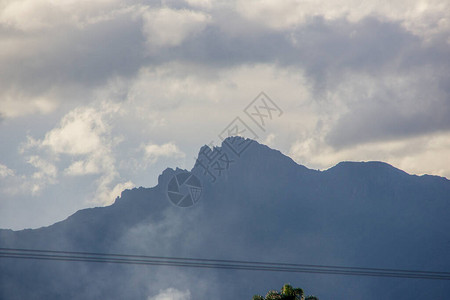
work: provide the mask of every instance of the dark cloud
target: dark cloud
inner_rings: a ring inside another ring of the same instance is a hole
[[[320,18],[316,18],[305,26],[299,29],[293,34],[293,38],[296,42],[296,56],[289,57],[284,63],[288,65],[290,61],[295,61],[307,70],[308,74],[323,88],[328,88],[324,83],[335,83],[340,81],[342,73],[348,71],[357,71],[377,73],[387,67],[392,68],[396,61],[411,44],[417,44],[421,40],[402,29],[398,23],[387,23],[371,18],[367,18],[355,23],[351,23],[345,20],[326,21]]]
[[[411,113],[407,112],[409,106],[419,105],[418,101],[427,101],[430,99],[409,99],[404,107],[399,107],[387,100],[382,100],[354,108],[339,119],[336,125],[327,135],[326,140],[328,143],[336,148],[348,147],[357,144],[369,142],[388,140],[411,137],[424,134],[448,130],[450,129],[450,111],[447,97],[447,103],[442,99],[436,103],[430,103],[427,110],[416,111]]]
[[[365,18],[358,22],[350,22],[345,19],[339,19],[330,21],[317,17],[291,30],[278,30],[268,29],[264,30],[244,31],[240,34],[230,33],[223,29],[223,24],[211,24],[204,31],[180,45],[160,52],[152,57],[153,62],[165,62],[175,60],[193,62],[209,66],[226,68],[244,64],[267,63],[275,63],[283,67],[300,68],[304,69],[316,86],[316,92],[323,92],[327,89],[334,87],[341,82],[343,72],[362,72],[372,74],[376,76],[383,76],[390,72],[401,71],[409,71],[415,67],[432,65],[439,69],[448,69],[450,52],[445,43],[439,40],[424,47],[424,40],[403,28],[400,23],[383,21],[370,17]]]
[[[34,48],[31,54],[27,49],[18,49],[18,54],[0,59],[0,64],[3,71],[0,75],[1,86],[5,89],[17,88],[30,95],[36,95],[54,87],[61,87],[74,84],[88,88],[102,84],[110,77],[116,75],[128,77],[133,75],[145,61],[144,41],[140,30],[141,22],[132,18],[128,14],[109,21],[91,25],[84,29],[76,28],[69,28],[53,31],[48,35],[35,40],[28,40],[24,42],[25,46]]]
[[[400,23],[383,21],[370,17],[365,18],[357,22],[350,22],[345,19],[327,20],[321,17],[312,18],[308,21],[293,28],[282,30],[269,29],[242,19],[236,12],[227,11],[219,12],[215,11],[212,15],[212,22],[202,31],[188,38],[178,46],[159,48],[157,52],[148,53],[146,49],[146,38],[142,32],[142,20],[133,13],[122,14],[108,21],[99,22],[82,28],[72,27],[54,31],[50,35],[31,40],[26,45],[37,49],[31,54],[20,54],[0,60],[0,65],[4,71],[0,75],[3,88],[16,87],[31,94],[42,93],[51,87],[69,84],[78,84],[86,88],[103,84],[110,77],[116,75],[131,77],[143,66],[150,66],[175,61],[182,61],[205,65],[211,68],[228,68],[244,64],[274,63],[284,67],[304,70],[314,84],[315,92],[322,94],[340,83],[343,72],[362,72],[382,76],[393,70],[411,70],[414,66],[429,65],[448,70],[450,52],[444,41],[436,41],[424,47],[422,39],[405,30]],[[229,30],[224,16],[233,17],[235,23],[240,23],[249,28],[240,32]],[[14,34],[2,28],[2,35]],[[448,82],[447,77],[442,84],[446,88]]]
[[[277,63],[283,66],[293,66],[305,68],[309,74],[317,79],[322,77],[318,74],[334,73],[345,70],[355,70],[374,71],[392,63],[410,47],[419,47],[421,40],[417,37],[407,32],[397,23],[389,23],[370,18],[354,23],[341,19],[333,21],[327,21],[322,18],[315,18],[292,30],[269,30],[252,32],[246,31],[239,35],[227,33],[217,24],[211,25],[199,35],[176,47],[157,54],[154,58],[163,61],[177,59],[202,63],[212,66],[220,66],[227,67],[235,65],[257,63]]]
[[[237,66],[243,64],[274,63],[286,68],[303,69],[312,82],[317,99],[323,99],[327,93],[334,93],[343,83],[346,74],[361,74],[372,78],[373,86],[366,86],[367,90],[354,90],[351,96],[357,99],[356,104],[349,106],[349,112],[341,117],[326,139],[332,146],[341,147],[364,142],[409,136],[450,129],[450,110],[449,106],[450,92],[450,51],[444,41],[436,40],[426,43],[422,39],[403,28],[400,23],[381,21],[370,17],[354,23],[343,20],[326,21],[322,18],[315,18],[291,31],[280,31],[268,30],[254,34],[230,35],[221,30],[219,26],[211,26],[195,39],[190,40],[178,47],[171,49],[158,58],[168,61],[175,58],[222,68]],[[395,82],[377,81],[382,78],[387,81],[405,77],[413,85],[397,87]],[[358,94],[373,88],[371,99],[364,99],[364,95]],[[357,86],[359,78],[355,75],[353,83]],[[419,108],[412,112],[411,107]]]

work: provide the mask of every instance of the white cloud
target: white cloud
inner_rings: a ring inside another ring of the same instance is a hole
[[[0,163],[0,179],[2,179],[1,185],[1,191],[4,192],[10,196],[27,194],[25,195],[39,196],[42,190],[46,187],[57,183],[59,179],[57,166],[53,162],[36,155],[33,155],[26,157],[26,163],[32,166],[29,174],[25,175],[15,171]]]
[[[75,176],[91,174],[98,174],[100,171],[100,167],[98,163],[98,159],[93,157],[91,157],[85,160],[79,160],[74,162],[65,170],[66,174]]]
[[[110,182],[106,180],[105,185],[101,184],[99,189],[97,192],[97,199],[101,201],[99,202],[104,205],[108,205],[113,203],[116,198],[120,196],[122,191],[135,187],[134,183],[130,181],[125,182],[116,184],[112,189],[110,186]]]
[[[14,176],[14,171],[8,168],[6,165],[0,164],[0,178],[2,178],[2,179],[10,176]]]
[[[75,155],[78,154],[88,154],[102,148],[102,137],[107,131],[107,126],[102,119],[103,112],[90,107],[81,107],[70,112],[61,120],[60,127],[54,129],[47,133],[41,145],[48,147],[57,154],[62,153]]]
[[[183,106],[184,109],[197,105],[198,103],[205,104],[212,102],[216,102],[221,95],[217,85],[221,83],[221,78],[210,78],[217,75],[216,73],[212,74],[210,69],[187,63],[181,63],[174,62],[152,67],[142,67],[136,77],[130,82],[127,97],[130,106],[137,108],[135,112],[135,116],[143,116],[149,121],[153,123],[157,120],[160,125],[167,123],[167,114]],[[152,118],[148,118],[149,114],[152,114]]]
[[[29,157],[27,161],[31,165],[38,170],[32,174],[31,179],[23,185],[30,187],[32,195],[39,193],[46,185],[50,184],[56,184],[57,180],[58,171],[56,166],[52,163],[36,155],[32,155],[34,156]]]
[[[149,163],[155,163],[158,159],[162,157],[171,158],[181,158],[185,157],[185,153],[184,153],[172,142],[168,142],[170,143],[162,144],[163,145],[151,144],[151,143],[144,146],[145,156]]]
[[[427,135],[386,141],[380,141],[361,144],[343,149],[337,150],[326,144],[321,137],[310,137],[306,139],[297,141],[292,144],[288,154],[298,163],[314,168],[326,169],[342,161],[361,161],[374,160],[387,162],[409,173],[421,175],[425,174],[438,175],[450,178],[450,163],[447,157],[450,157],[450,132],[444,132],[431,135]]]
[[[83,0],[79,1],[69,0],[61,0],[57,1],[49,0],[14,0],[5,2],[0,8],[0,24],[27,32],[33,32],[51,29],[57,29],[58,26],[67,25],[83,27],[86,24],[90,24],[106,20],[114,16],[119,11],[124,8],[120,6],[120,2],[115,0],[103,0],[91,1]]]
[[[143,30],[147,40],[150,51],[155,47],[174,46],[180,45],[185,39],[203,30],[210,20],[210,16],[200,12],[185,9],[181,10],[176,10],[167,7],[159,9],[144,9],[142,16],[144,21]]]
[[[31,152],[35,154],[27,161],[40,170],[32,175],[34,182],[31,186],[32,193],[36,193],[46,184],[54,184],[59,170],[64,170],[63,174],[67,176],[77,176],[94,175],[98,178],[94,182],[96,191],[89,202],[105,205],[112,203],[122,188],[128,188],[133,186],[132,181],[120,182],[120,175],[116,167],[116,160],[114,148],[121,139],[112,135],[111,119],[119,115],[119,105],[111,102],[103,102],[89,106],[79,107],[67,113],[61,120],[58,126],[47,132],[42,140],[30,138],[21,151],[25,154]],[[72,160],[69,166],[65,167],[63,161]],[[48,157],[45,161],[43,157]]]
[[[189,4],[189,5],[193,7],[197,7],[201,8],[210,9],[212,6],[212,0],[185,0],[185,2]]]
[[[33,156],[29,157],[28,162],[29,163],[33,166],[39,170],[39,172],[34,173],[32,177],[37,178],[39,179],[47,176],[52,178],[56,178],[57,174],[57,170],[55,166],[47,161],[44,160],[38,156]]]
[[[4,6],[0,14],[0,23],[25,31],[32,30],[37,30],[45,28],[51,24],[57,11],[56,6],[49,1],[41,1],[28,0],[24,1],[12,1]]]
[[[274,141],[276,137],[275,134],[271,133],[270,134],[266,136],[263,142],[263,144],[268,145],[266,146],[273,147],[274,145]]]
[[[27,96],[22,93],[15,91],[2,91],[0,95],[0,115],[8,118],[12,118],[34,114],[38,113],[41,114],[48,114],[54,111],[58,107],[58,102],[54,99],[52,95],[32,96]]]
[[[191,298],[191,294],[189,290],[183,291],[173,288],[168,288],[168,289],[160,291],[158,295],[151,297],[148,298],[148,300],[190,300]]]
[[[421,0],[377,1],[342,0],[336,1],[301,1],[295,0],[279,1],[263,0],[265,1],[253,0],[236,0],[237,11],[244,17],[257,22],[262,25],[277,29],[293,28],[315,17],[322,17],[328,20],[333,20],[341,18],[345,18],[352,22],[357,22],[366,17],[377,17],[383,20],[388,20],[401,23],[406,29],[419,35],[424,36],[435,35],[439,33],[450,34],[450,2],[438,0],[425,1]]]
[[[221,143],[218,134],[239,114],[243,114],[242,110],[263,90],[281,107],[285,114],[269,124],[267,129],[273,131],[278,123],[281,130],[282,124],[293,130],[301,131],[306,122],[315,124],[315,111],[305,105],[311,102],[312,98],[310,86],[303,72],[286,70],[273,64],[265,64],[245,65],[209,74],[210,70],[206,70],[201,66],[194,66],[190,64],[170,63],[152,69],[148,68],[141,70],[135,81],[130,84],[126,109],[131,112],[129,116],[135,121],[139,121],[146,134],[176,141],[178,146],[183,141],[194,147],[194,155],[197,155],[199,145],[213,141],[216,145]],[[266,136],[253,122],[241,115],[247,124],[262,138]],[[293,132],[282,133],[276,132],[277,143],[283,140]]]

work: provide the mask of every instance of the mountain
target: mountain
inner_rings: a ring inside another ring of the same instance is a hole
[[[220,147],[212,149],[206,146],[200,149],[197,163],[191,171],[167,169],[161,174],[155,187],[124,190],[112,206],[80,210],[65,220],[47,227],[23,231],[0,230],[0,247],[94,252],[259,261],[419,270],[450,271],[450,181],[442,177],[410,175],[383,162],[343,162],[325,171],[310,170],[277,151],[251,140],[233,137],[225,140]],[[256,293],[262,293],[272,286],[276,288],[287,282],[306,289],[321,299],[408,299],[427,298],[446,299],[450,293],[449,280],[414,279],[211,269],[148,266],[0,258],[0,299],[173,299],[155,296],[168,291],[177,291],[187,297],[174,299],[206,300],[211,299],[250,299]]]

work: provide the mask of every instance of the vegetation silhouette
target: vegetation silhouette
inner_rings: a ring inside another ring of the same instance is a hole
[[[313,295],[307,296],[305,298],[303,289],[299,288],[294,288],[289,284],[284,284],[280,291],[272,290],[268,291],[267,293],[265,297],[264,297],[260,295],[254,295],[252,299],[253,300],[320,300],[315,296],[311,296]]]

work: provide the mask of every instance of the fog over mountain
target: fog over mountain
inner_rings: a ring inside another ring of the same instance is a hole
[[[125,190],[111,206],[80,210],[66,219],[48,227],[23,231],[0,230],[0,247],[149,255],[278,262],[419,270],[450,271],[450,181],[443,177],[410,175],[384,162],[342,162],[325,171],[313,170],[298,164],[278,151],[253,141],[235,137],[226,139],[221,146],[213,149],[205,146],[200,149],[197,163],[191,171],[201,184],[201,195],[193,206],[180,207],[170,203],[168,195],[174,176],[187,171],[167,169],[161,174],[155,187]],[[393,299],[448,298],[450,287],[448,280],[434,280],[313,274],[130,265],[0,258],[0,299],[185,299],[198,300],[221,299],[251,299],[252,295],[277,288],[286,282],[303,288],[321,299]]]

